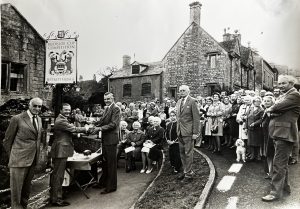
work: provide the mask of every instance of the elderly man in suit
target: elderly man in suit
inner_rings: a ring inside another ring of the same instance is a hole
[[[50,182],[50,188],[51,186],[50,195],[50,200],[52,205],[55,206],[61,207],[70,205],[70,203],[63,201],[62,196],[62,185],[64,178],[64,174],[66,166],[67,158],[73,156],[74,148],[72,140],[73,133],[88,132],[88,128],[84,127],[77,127],[73,124],[68,121],[68,117],[70,116],[71,110],[71,106],[65,102],[62,106],[60,113],[56,119],[54,125],[54,140],[51,149],[50,154],[52,158],[53,166],[53,171],[51,175]]]
[[[194,173],[192,172],[193,154],[194,142],[197,137],[199,133],[200,114],[197,105],[196,100],[189,95],[190,91],[188,86],[183,85],[179,87],[179,91],[181,98],[177,103],[177,133],[179,140],[179,145],[181,161],[182,161],[183,171],[178,177],[179,180],[187,181],[187,182],[191,181]]]
[[[274,139],[275,149],[275,153],[273,165],[272,188],[269,194],[261,198],[263,201],[270,202],[280,199],[283,195],[283,191],[284,192],[289,195],[291,191],[288,179],[288,163],[289,157],[292,151],[293,144],[299,140],[297,122],[300,112],[300,95],[294,87],[296,79],[294,77],[287,75],[280,75],[278,79],[278,85],[282,93],[283,93],[273,106],[265,110],[266,114],[267,114],[271,117],[269,125],[269,133],[270,137]]]
[[[120,120],[121,116],[120,109],[114,102],[114,97],[112,93],[106,92],[104,95],[104,101],[106,105],[105,111],[101,119],[95,124],[96,126],[94,132],[102,132],[102,142],[103,164],[102,169],[103,173],[99,181],[98,188],[104,188],[106,189],[100,193],[105,194],[113,192],[117,190],[117,145],[119,141],[119,135],[120,127],[119,129]]]
[[[39,155],[41,136],[41,131],[42,125],[41,118],[37,115],[40,113],[42,105],[42,100],[39,98],[32,98],[29,103],[29,108],[27,111],[13,117],[12,118],[8,127],[6,131],[5,136],[3,143],[5,149],[8,154],[9,158],[10,177],[11,199],[11,206],[13,209],[18,208],[26,208],[27,206],[31,189],[31,182],[33,178],[34,174],[34,169],[38,159],[39,159]]]

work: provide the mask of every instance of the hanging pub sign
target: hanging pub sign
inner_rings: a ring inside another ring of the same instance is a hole
[[[46,41],[46,65],[45,80],[45,84],[68,84],[77,82],[77,39],[73,38],[67,39],[50,39]]]

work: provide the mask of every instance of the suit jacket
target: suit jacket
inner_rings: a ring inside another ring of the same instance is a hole
[[[103,116],[100,120],[100,121],[96,123],[96,127],[97,126],[102,128],[102,141],[103,145],[114,145],[118,144],[119,140],[119,136],[120,126],[119,128],[120,120],[121,116],[120,109],[115,103],[112,103],[110,107],[106,107],[109,109],[106,109]]]
[[[293,142],[299,141],[297,122],[300,112],[300,95],[294,87],[287,92],[278,100],[276,102],[270,109],[271,117],[269,125],[269,134],[271,138],[278,139]],[[272,117],[272,113],[276,114],[276,117]]]
[[[179,135],[180,131],[182,136],[191,136],[194,134],[199,134],[200,114],[195,99],[188,95],[188,96],[184,105],[181,112],[181,99],[177,102],[176,106],[177,112],[177,132]]]
[[[13,117],[12,118],[8,127],[6,131],[4,140],[3,141],[3,145],[9,157],[9,162],[8,167],[28,167],[32,165],[34,159],[38,160],[39,158],[40,147],[41,137],[41,131],[42,125],[41,118],[37,115],[38,129],[36,131],[29,116],[27,112],[24,112],[20,114]]]
[[[86,131],[85,127],[76,127],[74,124],[70,123],[66,117],[60,114],[59,114],[55,121],[54,126],[54,139],[53,143],[51,147],[50,156],[53,158],[65,158],[73,156],[74,150],[74,145],[72,140],[73,134],[73,133],[84,132]]]

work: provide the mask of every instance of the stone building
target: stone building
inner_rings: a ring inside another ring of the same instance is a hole
[[[163,71],[164,69],[161,62],[151,63],[140,63],[136,61],[131,64],[130,61],[130,56],[125,55],[123,58],[123,67],[119,70],[115,72],[109,79],[109,88],[111,92],[113,92],[115,97],[117,101],[125,101],[127,102],[140,100],[141,101],[148,101],[156,98],[162,100],[163,96],[162,91]]]
[[[109,79],[110,86],[110,90],[114,92],[118,101],[129,100],[142,100],[143,88],[144,82],[151,86],[151,96],[159,99],[167,97],[177,99],[177,93],[180,85],[185,84],[189,86],[191,90],[191,95],[195,96],[198,95],[207,96],[217,91],[223,91],[232,92],[241,88],[254,90],[260,88],[260,86],[255,85],[257,74],[252,50],[248,47],[241,46],[241,35],[236,30],[234,34],[225,32],[223,36],[223,41],[219,42],[201,27],[200,21],[201,17],[201,5],[198,1],[190,4],[190,24],[160,62],[146,65],[135,62],[130,65],[130,61],[126,64]],[[139,71],[135,70],[135,66],[139,66]]]
[[[22,98],[21,99],[36,97],[37,96],[45,100],[51,100],[51,92],[44,89],[45,50],[45,41],[42,37],[36,30],[22,15],[12,4],[1,4],[1,51],[2,49],[1,57],[2,61],[1,66],[1,91],[0,102],[1,104],[10,99]]]
[[[265,59],[257,53],[253,53],[254,60],[256,72],[256,85],[257,89],[264,89],[270,91],[274,89],[272,88],[276,85],[278,77],[278,70],[270,65]]]

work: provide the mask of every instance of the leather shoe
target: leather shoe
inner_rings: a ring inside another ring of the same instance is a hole
[[[262,196],[262,201],[267,202],[272,202],[278,200],[279,198],[271,194],[269,194],[267,195],[263,197]]]
[[[180,175],[176,178],[179,180],[183,180],[185,176],[185,174],[181,173],[183,174],[178,174]]]
[[[105,186],[100,184],[96,184],[91,187],[97,189],[101,189],[105,188]]]
[[[181,183],[188,183],[192,182],[193,178],[191,177],[186,177],[185,175],[184,179],[181,180]]]
[[[106,194],[111,193],[116,191],[116,189],[112,189],[114,190],[105,190],[100,193],[102,194]]]
[[[59,207],[63,207],[68,206],[71,204],[69,202],[65,201],[61,201],[63,200],[59,201],[50,203],[53,205],[51,206]]]
[[[288,163],[291,165],[297,164],[297,160],[293,159]]]

